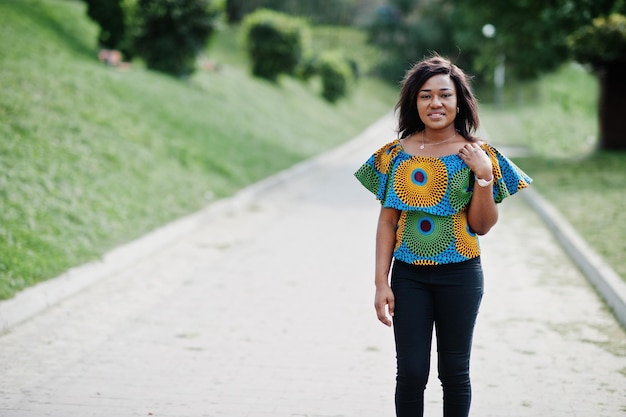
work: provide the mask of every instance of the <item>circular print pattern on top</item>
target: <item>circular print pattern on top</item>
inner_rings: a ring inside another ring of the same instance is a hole
[[[399,210],[401,214],[397,225],[394,258],[417,265],[430,265],[460,262],[480,255],[478,237],[471,229],[467,219],[467,212],[474,189],[474,175],[464,161],[456,154],[439,157],[422,157],[405,153],[399,140],[395,140],[378,149],[355,173],[356,178],[381,202],[382,206]],[[526,187],[532,182],[531,178],[491,145],[484,143],[480,146],[491,160],[493,168],[493,198],[496,203]]]
[[[413,158],[403,161],[398,164],[395,171],[394,186],[394,192],[403,203],[409,206],[428,207],[436,206],[441,200],[446,193],[448,182],[448,178],[446,166],[442,161],[437,159],[427,163],[421,158]]]

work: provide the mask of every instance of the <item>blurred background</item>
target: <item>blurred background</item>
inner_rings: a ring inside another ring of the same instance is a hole
[[[415,62],[434,53],[446,56],[473,76],[472,85],[480,102],[481,135],[497,146],[515,149],[515,161],[534,177],[536,189],[546,196],[622,277],[626,276],[624,190],[626,140],[621,122],[626,111],[626,1],[617,0],[313,0],[1,0],[0,5],[0,135],[0,299],[10,298],[21,289],[58,275],[69,268],[97,258],[110,249],[307,158],[345,142],[393,109],[404,72]]]

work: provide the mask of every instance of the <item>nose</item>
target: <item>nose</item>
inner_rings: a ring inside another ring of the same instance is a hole
[[[431,105],[433,107],[437,107],[441,106],[441,101],[439,97],[435,95],[432,100]]]

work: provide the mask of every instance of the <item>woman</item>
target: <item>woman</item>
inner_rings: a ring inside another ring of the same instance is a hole
[[[378,319],[389,327],[393,324],[397,356],[396,413],[398,417],[423,416],[424,391],[428,379],[433,326],[437,333],[438,373],[443,387],[444,417],[468,416],[471,398],[469,367],[473,330],[483,292],[483,282],[478,235],[485,235],[498,220],[497,203],[529,185],[531,179],[497,150],[473,135],[479,124],[476,101],[470,90],[466,75],[457,67],[442,57],[436,56],[420,62],[407,72],[396,108],[398,115],[398,138],[379,149],[355,174],[359,181],[379,199],[382,205],[376,234],[375,307]]]

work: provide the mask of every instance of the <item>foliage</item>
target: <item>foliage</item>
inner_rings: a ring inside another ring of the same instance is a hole
[[[229,22],[233,23],[241,21],[246,15],[262,8],[269,9],[291,15],[305,17],[311,22],[323,24],[344,25],[349,25],[353,23],[359,9],[363,8],[366,1],[360,0],[310,0],[306,1],[298,0],[226,0],[226,8]]]
[[[606,65],[619,62],[626,63],[626,16],[616,14],[612,14],[607,17],[599,17],[594,19],[590,25],[583,27],[571,34],[568,40],[569,45],[573,52],[575,59],[579,62],[592,65],[595,69],[600,69]]]
[[[473,50],[477,55],[476,59],[485,71],[493,68],[493,56],[499,53],[506,53],[507,72],[513,79],[528,80],[558,68],[572,57],[566,37],[579,28],[587,25],[596,17],[606,15],[624,8],[623,0],[557,0],[550,2],[539,0],[520,0],[503,2],[499,0],[456,0],[454,18],[457,23],[456,40],[461,48]],[[480,30],[486,24],[494,24],[496,32],[494,39],[485,39]]]
[[[186,77],[195,71],[197,55],[204,49],[209,39],[216,29],[221,14],[221,2],[213,0],[137,0],[137,4],[135,20],[138,24],[133,35],[133,44],[135,52],[146,62],[148,68],[175,76]]]
[[[98,37],[98,42],[101,47],[109,49],[121,49],[125,38],[125,28],[124,11],[122,5],[123,0],[83,0],[87,5],[87,15],[100,26],[100,31]]]
[[[466,57],[461,56],[453,38],[455,25],[451,17],[454,8],[440,0],[430,2],[424,6],[417,8],[414,0],[402,1],[395,0],[394,4],[378,8],[372,20],[367,26],[367,30],[370,35],[369,41],[380,48],[384,54],[377,69],[377,73],[384,78],[396,82],[400,81],[409,67],[414,63],[435,52],[440,55],[448,57],[462,66]]]
[[[204,207],[211,199],[225,197],[250,184],[352,138],[393,107],[396,90],[374,79],[364,78],[347,99],[330,106],[311,86],[289,78],[279,88],[246,75],[243,52],[234,47],[237,31],[217,32],[210,51],[217,57],[233,57],[216,60],[218,70],[196,72],[185,84],[135,65],[124,72],[95,62],[97,26],[87,19],[81,2],[62,0],[1,0],[0,80],[4,91],[0,98],[0,207],[0,299],[11,297],[18,290],[56,276],[74,266],[97,259],[112,248],[136,238],[164,224]]]
[[[420,6],[419,0],[390,0],[391,5],[394,7],[404,15],[407,15],[411,13]]]
[[[263,0],[225,0],[225,8],[227,19],[229,23],[238,23],[242,21],[245,16],[257,9],[260,8],[263,3]]]
[[[304,20],[266,9],[260,9],[246,17],[243,24],[245,46],[252,62],[252,73],[256,76],[274,81],[282,74],[294,75],[299,65],[309,52],[310,44],[310,34],[308,26]]]
[[[387,55],[380,72],[386,78],[397,81],[409,65],[434,51],[451,59],[473,74],[479,75],[479,80],[489,80],[496,65],[496,56],[506,56],[507,79],[529,80],[557,69],[572,57],[567,37],[578,29],[591,23],[592,19],[615,12],[626,14],[626,2],[622,0],[556,0],[549,2],[541,0],[432,0],[428,1],[408,0],[387,0],[386,5],[379,8],[370,25],[371,41],[384,49]],[[487,24],[495,25],[495,37],[486,38],[481,29]]]
[[[335,102],[346,95],[348,91],[348,87],[353,75],[352,71],[348,62],[336,51],[326,51],[320,55],[318,65],[318,71],[322,81],[322,96],[330,102]]]

